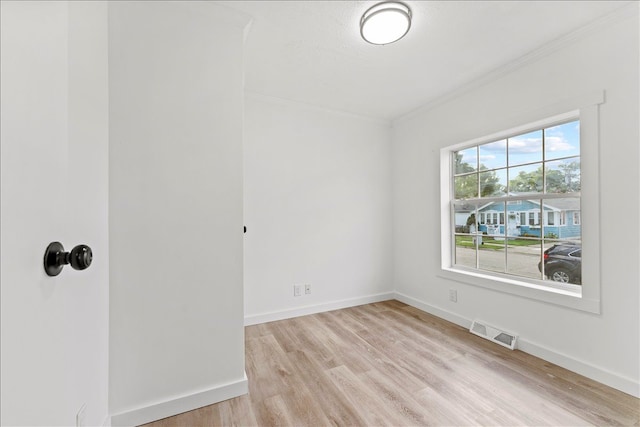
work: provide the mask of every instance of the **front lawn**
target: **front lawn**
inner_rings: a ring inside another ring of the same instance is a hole
[[[505,243],[504,238],[498,238],[502,240],[497,240],[493,237],[485,235],[482,235],[482,243],[480,246],[481,249],[496,250],[500,250],[504,249]],[[520,246],[531,246],[540,245],[540,240],[534,240],[518,238],[509,238],[507,241],[507,245],[511,247]],[[475,244],[472,236],[458,236],[456,238],[456,246],[474,248]]]

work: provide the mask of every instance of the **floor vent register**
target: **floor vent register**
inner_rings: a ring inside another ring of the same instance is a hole
[[[469,331],[472,333],[488,340],[496,343],[512,350],[515,349],[517,338],[517,336],[498,329],[476,320],[474,320]]]

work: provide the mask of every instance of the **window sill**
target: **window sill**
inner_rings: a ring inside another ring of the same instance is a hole
[[[582,296],[582,287],[575,285],[569,285],[564,289],[557,287],[546,286],[543,281],[539,281],[540,284],[526,282],[507,277],[503,277],[496,275],[483,274],[476,271],[470,271],[451,267],[447,268],[443,267],[438,275],[438,277],[488,289],[495,291],[565,307],[577,310],[600,314],[600,301],[588,299]]]

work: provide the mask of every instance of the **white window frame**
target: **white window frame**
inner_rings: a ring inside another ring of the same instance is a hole
[[[581,225],[581,220],[580,215],[581,217],[581,212],[579,211],[577,212],[573,212],[572,216],[573,220],[573,225]],[[576,220],[577,217],[577,222]]]
[[[440,153],[441,169],[441,269],[438,276],[450,280],[530,299],[593,313],[601,313],[600,252],[600,225],[599,208],[600,204],[599,177],[599,105],[604,103],[604,91],[596,91],[513,117],[507,121],[514,125],[509,129],[479,138],[442,148]],[[582,285],[556,286],[549,286],[549,281],[522,279],[515,276],[481,271],[473,269],[466,270],[453,264],[453,245],[450,203],[453,198],[452,171],[451,157],[453,152],[472,146],[535,130],[548,128],[551,124],[580,119],[581,163],[581,210],[582,238]]]

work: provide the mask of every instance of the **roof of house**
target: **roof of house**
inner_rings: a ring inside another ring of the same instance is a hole
[[[580,199],[575,197],[567,197],[569,198],[554,199],[546,200],[543,205],[545,209],[555,210],[559,211],[580,210]],[[492,205],[500,202],[493,201],[477,208],[479,211],[483,210]],[[535,205],[539,205],[540,204],[539,200],[533,199],[527,199],[527,201]]]

